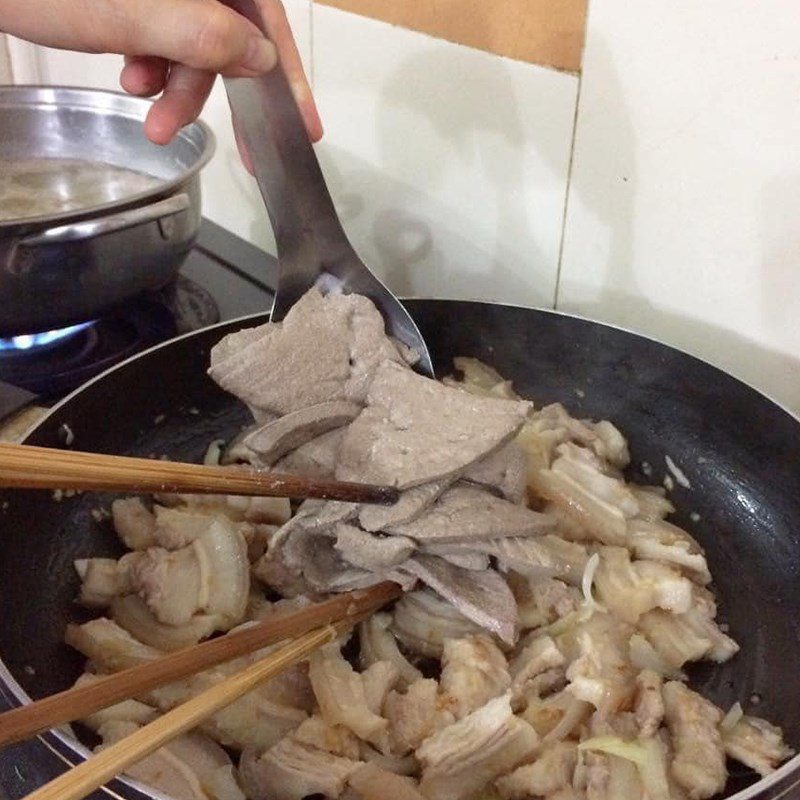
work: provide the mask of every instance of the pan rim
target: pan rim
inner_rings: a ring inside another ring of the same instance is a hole
[[[522,304],[475,300],[415,296],[401,298],[401,301],[412,300],[454,303],[470,303],[489,306],[495,306],[540,312],[602,326],[654,343],[693,359],[731,378],[770,402],[800,426],[800,416],[762,390],[705,359],[653,337],[615,324],[568,312]],[[133,355],[116,364],[84,383],[50,408],[44,416],[27,429],[22,439],[23,442],[60,409],[85,390],[127,365],[176,342],[204,334],[212,330],[269,318],[271,312],[263,311],[238,317],[179,335]],[[775,800],[785,797],[800,784],[800,752],[771,774],[760,779],[750,786],[726,798],[726,800],[753,800],[777,785],[780,791]],[[93,753],[77,740],[59,730],[51,730],[36,737],[65,764],[73,766],[75,762],[58,748],[59,744],[84,761]],[[12,675],[0,656],[0,692],[20,704],[30,704],[33,700]],[[121,775],[115,780],[157,800],[170,800],[167,796],[150,786]],[[120,800],[127,800],[105,785],[102,790]],[[792,776],[795,780],[784,786],[779,785]]]

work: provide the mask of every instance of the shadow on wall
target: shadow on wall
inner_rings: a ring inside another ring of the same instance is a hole
[[[328,143],[319,151],[342,217],[358,249],[399,294],[412,295],[420,293],[490,299],[511,299],[553,306],[554,260],[535,245],[553,217],[541,222],[526,198],[527,180],[520,156],[530,146],[553,174],[565,174],[563,139],[536,131],[526,130],[507,62],[481,57],[464,48],[433,46],[404,61],[382,85],[375,126],[379,164],[391,165],[394,180],[379,167]],[[553,101],[563,108],[564,81],[542,81],[542,116],[549,105],[546,86],[552,84]],[[447,203],[460,190],[475,202]],[[485,113],[476,114],[476,98],[486,98]]]
[[[595,79],[604,81],[602,116],[578,121],[592,126],[594,171],[588,180],[570,186],[570,203],[580,203],[594,215],[609,238],[603,251],[607,253],[600,288],[591,301],[582,301],[579,305],[580,314],[597,320],[606,321],[655,337],[700,357],[705,358],[756,387],[771,386],[775,399],[800,414],[800,360],[757,343],[736,332],[658,307],[643,295],[633,264],[634,240],[633,220],[637,209],[636,194],[635,132],[630,122],[616,68],[602,43],[593,43],[593,67]],[[798,305],[800,301],[800,274],[791,268],[800,250],[795,219],[790,210],[800,206],[800,178],[776,181],[770,186],[763,204],[765,217],[763,241],[768,243],[769,250],[764,261],[761,302],[767,326],[786,339],[791,333],[798,338]],[[664,236],[680,235],[679,231],[664,231]],[[720,279],[724,280],[724,264],[720,264]],[[776,286],[785,286],[785,292],[777,291]],[[562,302],[557,307],[569,310]],[[582,234],[571,229],[573,236]],[[606,149],[598,151],[601,142]]]

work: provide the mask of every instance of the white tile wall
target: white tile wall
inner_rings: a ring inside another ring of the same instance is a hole
[[[552,305],[577,83],[576,77],[483,53],[317,4],[313,12],[313,58],[315,93],[327,134],[317,150],[347,230],[363,257],[398,293],[486,299]]]
[[[633,12],[626,0],[604,0],[591,4],[561,275],[559,306],[654,334],[722,365],[800,410],[800,128],[800,11],[792,0],[708,0],[638,1]]]

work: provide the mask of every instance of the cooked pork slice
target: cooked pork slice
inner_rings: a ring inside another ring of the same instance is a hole
[[[651,521],[635,519],[628,523],[628,545],[638,558],[665,562],[675,566],[685,572],[688,576],[702,585],[706,585],[712,580],[703,550],[691,536],[680,528],[662,520]]]
[[[279,460],[272,467],[273,471],[281,473],[302,475],[311,478],[321,479],[334,477],[339,450],[346,431],[344,427],[326,433],[302,445]]]
[[[273,464],[286,454],[328,432],[342,427],[350,423],[362,410],[359,404],[337,399],[307,407],[291,412],[253,431],[245,440],[245,444],[258,455],[261,462],[268,465]]]
[[[168,550],[177,550],[191,544],[196,539],[207,529],[215,515],[215,509],[210,506],[205,509],[195,506],[186,507],[174,506],[173,507],[156,505],[154,509],[156,524],[154,535],[154,543]],[[224,515],[221,509],[216,513],[220,516]]]
[[[243,342],[226,338],[212,350],[209,374],[222,387],[257,409],[280,415],[331,400],[363,401],[376,367],[389,360],[404,370],[408,368],[396,348],[385,334],[383,319],[371,301],[359,295],[323,295],[313,287],[290,309],[282,323],[262,325]]]
[[[421,678],[408,686],[406,693],[390,692],[385,701],[384,712],[389,722],[389,733],[393,751],[397,753],[404,754],[417,749],[421,743],[438,731],[452,724],[456,720],[447,700],[439,695],[437,681]]]
[[[498,565],[503,571],[512,571],[535,578],[555,577],[579,585],[588,559],[587,549],[581,544],[566,541],[555,535],[548,534],[540,537],[510,537],[483,542],[476,542],[473,546],[479,550],[497,559]]]
[[[273,497],[248,497],[235,495],[189,494],[158,494],[157,499],[162,505],[189,513],[215,517],[223,516],[236,523],[245,522],[275,524],[281,525],[291,517],[291,507],[289,498]],[[195,532],[191,524],[186,524],[176,533],[178,546],[182,546],[195,538]],[[244,469],[240,465],[229,469]],[[158,542],[166,546],[165,542]]]
[[[393,485],[405,489],[453,475],[496,450],[513,437],[522,425],[530,407],[529,403],[476,397],[448,387],[391,362],[384,362],[376,371],[367,396],[368,406],[349,427],[341,447],[336,473],[337,478]]]
[[[509,689],[511,681],[505,656],[486,634],[478,634],[456,639],[446,639],[444,643],[440,684],[442,694],[447,698],[456,718],[460,719],[484,705],[490,700],[504,693]]]
[[[388,529],[393,526],[413,521],[438,499],[441,495],[455,480],[455,476],[420,485],[402,492],[398,501],[391,506],[363,505],[359,511],[359,523],[365,530],[373,532]]]
[[[347,523],[338,523],[335,529],[336,540],[334,546],[343,560],[355,567],[374,572],[382,572],[393,568],[404,562],[417,549],[414,541],[402,536],[380,536],[369,533]]]
[[[481,488],[464,485],[457,485],[443,493],[437,502],[412,521],[387,528],[388,532],[409,537],[423,543],[438,543],[487,540],[505,537],[536,536],[546,532],[553,527],[553,519],[492,495]]]
[[[361,759],[378,767],[384,771],[398,775],[418,777],[420,771],[419,763],[413,754],[399,755],[393,752],[382,753],[367,743],[360,741],[359,746]]]
[[[388,724],[387,720],[370,710],[367,700],[363,679],[342,656],[338,645],[332,644],[313,652],[309,660],[310,669],[309,676],[323,717],[329,725],[343,725],[364,740],[382,744]]]
[[[693,594],[691,582],[674,569],[653,561],[631,561],[629,551],[622,547],[603,547],[599,549],[600,561],[594,577],[594,581],[599,601],[623,620],[634,625],[641,615],[655,608],[660,608],[677,613],[685,613],[691,606]]]
[[[533,578],[510,571],[507,576],[508,584],[514,595],[518,608],[520,628],[524,629],[535,628],[551,623],[576,611],[584,599],[580,590],[557,579],[547,578]]]
[[[640,671],[636,679],[637,693],[635,705],[635,718],[639,728],[639,737],[648,738],[653,736],[661,725],[664,715],[664,701],[662,695],[663,680],[661,675],[652,670],[645,670]]]
[[[359,740],[352,731],[341,725],[331,726],[320,716],[315,714],[302,722],[293,733],[293,738],[300,743],[312,747],[340,756],[354,760],[359,760],[360,746]]]
[[[115,672],[155,660],[162,657],[164,653],[137,640],[124,629],[110,619],[104,618],[97,618],[81,625],[71,624],[66,627],[65,642],[80,652],[99,669],[105,672]]]
[[[672,614],[656,608],[639,618],[638,626],[659,654],[671,668],[680,669],[686,662],[705,659],[721,663],[730,659],[740,649],[735,641],[721,631],[714,619],[715,608],[704,601],[698,586],[694,591],[691,609],[681,614]]]
[[[424,589],[406,593],[397,603],[394,610],[392,630],[405,647],[414,652],[425,656],[438,658],[442,656],[445,639],[456,639],[480,632],[482,628],[464,615],[449,602],[430,590]]]
[[[231,623],[218,615],[200,613],[193,615],[185,625],[174,625],[160,622],[148,607],[145,601],[134,593],[120,597],[114,598],[110,606],[110,614],[113,620],[137,639],[142,642],[163,651],[173,651],[195,644],[218,630],[227,630]]]
[[[629,640],[633,630],[630,626],[606,613],[595,613],[590,618],[555,638],[557,645],[570,663],[567,672],[570,690],[576,698],[590,703],[603,713],[611,713],[629,704],[632,694],[635,671],[628,660]]]
[[[405,686],[413,683],[422,678],[422,674],[406,658],[400,651],[395,638],[390,629],[392,618],[389,613],[376,613],[359,625],[360,659],[360,665],[363,670],[380,661],[389,661],[398,669],[400,686]]]
[[[421,547],[420,552],[424,554],[436,556],[458,567],[465,569],[482,571],[490,568],[491,562],[487,554],[475,551],[468,543],[449,543],[440,545],[434,544]]]
[[[506,499],[519,505],[525,501],[527,483],[527,458],[525,452],[517,441],[513,440],[503,447],[469,467],[462,476],[464,480],[496,490]]]
[[[133,550],[144,549],[155,544],[155,518],[151,512],[138,497],[127,498],[114,500],[111,507],[114,528],[119,537],[128,548]]]
[[[530,681],[546,671],[564,666],[566,659],[550,636],[544,634],[536,637],[526,644],[514,657],[509,664],[509,670],[515,692],[520,692],[525,686]]]
[[[367,706],[376,715],[381,715],[384,703],[388,694],[398,683],[400,675],[399,670],[391,661],[379,661],[372,664],[365,670],[361,674]]]
[[[279,529],[279,526],[267,524],[243,522],[238,525],[238,529],[244,538],[247,548],[247,556],[248,560],[252,565],[258,562],[261,557],[268,551],[270,542],[275,534]]]
[[[354,789],[361,800],[385,800],[389,797],[393,800],[426,800],[418,790],[416,782],[410,778],[394,774],[379,767],[372,762],[361,766],[353,772],[349,779],[349,785]]]
[[[711,797],[724,789],[727,777],[724,746],[718,727],[723,715],[717,707],[679,682],[672,681],[666,683],[663,688],[666,722],[670,733],[674,755],[671,766],[672,776],[693,800]]]
[[[406,562],[399,571],[411,573],[447,600],[467,618],[495,634],[503,641],[510,645],[515,642],[517,631],[517,610],[514,598],[507,584],[499,574],[492,570],[481,572],[462,569],[433,556],[418,555]]]
[[[529,724],[513,715],[508,694],[493,700],[461,720],[426,739],[418,749],[417,754],[423,768],[420,790],[428,800],[467,800],[492,781],[531,757],[539,743],[539,737]]]
[[[722,738],[726,754],[754,770],[763,777],[771,773],[784,761],[794,755],[794,751],[784,743],[782,730],[763,719],[750,716],[742,716],[731,729],[722,730]]]
[[[288,566],[285,561],[282,549],[277,547],[270,547],[266,553],[256,562],[252,569],[253,576],[266,586],[274,590],[286,598],[296,598],[312,592],[312,588],[303,577],[300,569],[295,569]]]
[[[74,562],[74,566],[82,582],[78,601],[83,605],[89,608],[106,608],[114,598],[133,591],[130,574],[133,564],[144,555],[136,551],[123,556],[118,562],[113,559],[101,558],[79,559]]]
[[[288,735],[258,758],[252,750],[245,753],[240,763],[240,773],[243,787],[250,800],[302,800],[313,795],[321,795],[328,798],[338,798],[344,790],[347,780],[362,763],[300,742],[294,736]]]
[[[543,796],[571,786],[573,773],[577,764],[578,754],[576,743],[571,742],[558,742],[543,750],[532,763],[518,768],[506,776],[499,778],[495,784],[502,800],[526,800],[533,796]],[[627,798],[619,798],[619,800],[630,800]]]

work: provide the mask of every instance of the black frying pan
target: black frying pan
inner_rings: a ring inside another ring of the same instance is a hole
[[[513,381],[518,391],[542,404],[560,400],[578,416],[611,419],[629,438],[633,459],[629,478],[642,483],[662,480],[666,472],[665,455],[670,455],[690,479],[693,489],[675,488],[676,522],[694,532],[707,551],[723,619],[743,650],[724,666],[699,665],[690,672],[693,685],[725,709],[738,699],[746,710],[782,725],[789,744],[800,746],[800,686],[796,669],[800,629],[800,422],[758,392],[705,363],[649,339],[603,325],[545,311],[469,302],[418,300],[407,303],[430,347],[437,373],[445,375],[456,355],[477,356]],[[79,585],[71,563],[78,558],[122,553],[108,523],[97,523],[90,511],[111,497],[94,495],[54,501],[49,492],[0,492],[0,655],[8,670],[6,691],[20,699],[26,694],[35,698],[67,688],[80,673],[83,659],[62,643],[65,625],[84,614],[73,602]],[[211,439],[232,437],[249,419],[246,410],[205,376],[209,350],[222,336],[244,325],[241,321],[209,328],[157,348],[101,376],[60,405],[26,440],[31,444],[64,447],[66,423],[74,434],[74,447],[88,451],[137,455],[164,454],[175,460],[200,460]],[[780,797],[800,778],[800,757],[771,778],[741,796]],[[733,765],[730,789],[742,790],[754,781],[750,773]],[[247,319],[247,326],[266,322],[266,316]],[[651,478],[642,473],[643,461],[652,466]]]

